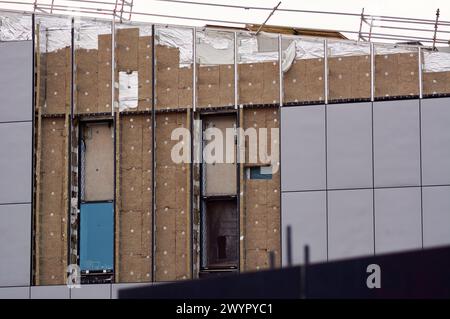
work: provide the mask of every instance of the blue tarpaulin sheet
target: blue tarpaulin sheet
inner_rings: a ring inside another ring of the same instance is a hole
[[[102,203],[87,203],[81,204],[80,215],[80,267],[82,271],[90,271],[113,270],[114,242],[114,210],[112,202],[104,202]]]

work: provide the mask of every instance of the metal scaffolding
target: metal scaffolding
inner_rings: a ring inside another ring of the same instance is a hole
[[[355,35],[359,41],[375,42],[380,41],[416,43],[427,44],[435,50],[437,44],[449,45],[450,21],[441,20],[438,8],[434,19],[426,19],[366,14],[363,8],[361,13],[338,12],[281,8],[280,4],[275,7],[246,6],[178,0],[151,0],[155,2],[163,2],[172,4],[175,12],[176,7],[189,5],[196,6],[208,6],[214,8],[225,8],[236,11],[266,11],[271,16],[278,13],[282,13],[295,15],[300,14],[329,16],[354,17],[359,22],[353,30],[333,30],[337,32]],[[0,0],[0,9],[8,10],[11,5],[22,8],[24,12],[32,12],[44,14],[59,14],[104,17],[122,22],[127,21],[141,21],[138,19],[164,18],[176,20],[188,20],[198,22],[232,25],[238,27],[243,27],[247,24],[258,24],[258,21],[242,21],[218,19],[203,16],[188,16],[166,13],[154,13],[150,9],[143,11],[134,10],[135,0],[36,0],[27,2],[23,1],[6,1]]]

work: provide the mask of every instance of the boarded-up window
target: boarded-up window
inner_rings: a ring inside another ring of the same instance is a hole
[[[238,218],[236,200],[231,199],[217,200],[207,200],[204,204],[202,226],[202,269],[217,269],[236,268],[238,264]]]
[[[82,125],[81,146],[81,198],[83,202],[102,201],[112,200],[114,197],[114,155],[113,132],[112,123],[90,123]]]
[[[106,203],[95,203],[81,204],[80,211],[80,267],[82,271],[87,271],[91,272],[100,271],[113,271],[114,230],[114,223],[113,202]]]
[[[236,147],[234,134],[236,127],[236,119],[234,115],[207,116],[202,119],[204,132],[203,137],[204,154],[203,158],[204,168],[203,172],[204,176],[204,195],[208,196],[227,195],[235,195],[237,182],[236,163]]]

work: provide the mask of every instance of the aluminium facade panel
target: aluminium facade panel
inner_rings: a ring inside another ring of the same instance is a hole
[[[373,106],[374,138],[374,179],[375,187],[420,186],[420,135],[419,112],[419,100],[402,100],[398,101],[375,102]]]
[[[372,132],[371,128],[372,118],[372,107],[371,103],[356,103],[352,104],[336,104],[327,106],[327,162],[328,188],[332,189],[372,187]]]
[[[375,250],[376,254],[395,252],[414,249],[420,249],[422,245],[421,216],[421,196],[419,187],[405,187],[401,188],[397,188],[375,189]]]
[[[329,259],[341,259],[359,256],[372,255],[374,252],[374,235],[373,212],[373,191],[370,189],[363,189],[359,190],[346,190],[330,191],[328,194],[328,235]]]
[[[92,285],[82,285],[78,288],[72,288],[70,291],[70,299],[111,299],[111,284],[94,284]]]
[[[70,289],[68,286],[64,286],[60,285],[62,286],[32,286],[31,289],[31,299],[70,299]]]
[[[310,262],[327,261],[327,236],[326,195],[326,191],[314,191],[310,192],[291,192],[282,194],[282,205],[283,209],[282,220],[282,224],[283,234],[286,234],[287,226],[291,226],[292,238],[292,258],[293,264],[302,264],[304,261],[304,246],[308,244],[310,253]],[[282,263],[286,267],[288,259],[287,244],[286,235],[282,236]]]
[[[0,232],[1,236],[0,245],[0,287],[15,286],[28,286],[30,282],[31,239],[31,204],[17,204],[15,205],[0,205]]]
[[[323,190],[326,186],[326,168],[325,131],[325,105],[313,105],[311,106],[285,107],[281,111],[281,140],[282,138],[281,153],[282,169],[281,171],[282,191],[317,190]]]
[[[19,203],[27,203],[31,202],[31,188],[32,156],[32,122],[21,122],[19,123],[0,123],[0,204]]]
[[[33,83],[32,85],[33,73],[32,56],[33,54],[32,41],[19,41],[15,42],[0,42],[0,66],[1,70],[0,75],[0,122],[25,121],[31,121],[33,116],[32,107]]]
[[[440,246],[445,245],[450,245],[450,186],[445,186],[441,187],[423,187],[423,239],[425,248]]]
[[[421,101],[422,155],[422,163],[423,185],[450,185],[450,98],[443,98],[441,99],[425,99]]]

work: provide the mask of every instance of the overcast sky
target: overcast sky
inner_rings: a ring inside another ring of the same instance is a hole
[[[422,1],[412,0],[408,1],[390,0],[318,0],[312,1],[282,0],[281,8],[360,13],[362,8],[365,8],[365,14],[434,19],[437,7],[441,10],[441,20],[450,21],[450,0],[430,0]],[[269,11],[236,9],[173,3],[151,0],[134,0],[135,5],[134,10],[154,13],[225,20],[240,21],[251,23],[262,23],[268,15]],[[267,24],[294,26],[298,27],[357,31],[359,27],[359,18],[328,15],[322,15],[298,13],[276,12]],[[191,0],[198,2],[270,7],[275,6],[280,0]],[[205,25],[204,21],[198,22],[187,20],[137,16],[133,17],[136,20],[189,25]],[[392,32],[392,30],[374,28],[374,31],[382,33]],[[2,4],[0,0],[0,7],[7,8],[14,8],[9,4]],[[440,38],[450,38],[450,34],[441,33]],[[64,4],[68,1],[60,0],[55,0],[55,4]],[[51,0],[41,0],[42,3],[51,2]],[[32,3],[34,0],[20,0]],[[83,2],[80,6],[87,6]],[[428,33],[429,37],[433,34]]]

